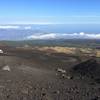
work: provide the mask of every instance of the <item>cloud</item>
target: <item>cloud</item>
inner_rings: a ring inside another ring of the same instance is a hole
[[[27,29],[32,29],[32,27],[30,26],[25,26],[24,29],[29,30]]]
[[[0,26],[0,29],[19,29],[21,27],[19,26],[14,26],[2,25],[4,26]]]
[[[100,39],[100,34],[86,34],[87,37],[90,38]]]
[[[32,29],[32,27],[30,26],[23,26],[25,27],[18,25],[20,26],[14,25],[9,25],[11,26],[7,25],[2,25],[1,24],[0,29],[26,29],[24,30]]]
[[[41,34],[37,34],[39,35],[34,34],[30,36],[26,37],[26,39],[43,39],[41,40],[46,39],[100,39],[100,33],[97,34],[93,33],[92,34],[88,33],[81,32],[79,33],[71,33],[73,34],[63,33],[64,34],[60,33],[55,33]]]
[[[28,36],[27,39],[55,39],[56,38],[56,34],[52,33],[48,33],[50,34],[46,34],[34,35]]]

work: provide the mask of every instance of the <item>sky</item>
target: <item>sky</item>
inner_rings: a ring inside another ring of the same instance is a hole
[[[100,0],[0,0],[0,24],[100,24]]]

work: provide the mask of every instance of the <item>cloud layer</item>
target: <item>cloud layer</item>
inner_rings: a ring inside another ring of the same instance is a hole
[[[56,34],[52,33],[48,33],[50,34],[46,34],[34,35],[28,36],[27,39],[55,39],[56,38]]]
[[[49,39],[100,39],[100,33],[97,34],[93,33],[91,34],[87,33],[82,32],[78,33],[71,33],[73,34],[63,33],[64,34],[60,33],[55,33],[41,34],[37,34],[39,35],[35,34],[31,35],[32,36],[27,36],[26,39],[46,39],[44,40]]]
[[[0,26],[0,29],[19,29],[21,27],[19,26],[11,26],[5,25],[7,26],[2,25],[4,26]]]
[[[6,39],[4,40],[8,39],[12,39],[11,37],[13,37],[13,39],[20,39],[24,40],[22,39],[31,40],[29,39],[35,40],[39,40],[39,39],[43,40],[54,39],[100,39],[100,33],[87,33],[83,32],[77,33],[55,33],[57,32],[52,33],[48,32],[48,29],[47,32],[49,33],[45,33],[46,30],[42,31],[40,30],[44,28],[42,27],[41,26],[40,29],[36,29],[36,27],[33,27],[30,25],[0,25],[0,29],[7,29],[7,31],[3,31],[1,30],[0,33],[0,39]],[[59,27],[56,29],[59,30]],[[53,28],[49,29],[49,30],[53,30],[51,29]],[[22,29],[21,31],[19,30]],[[37,27],[38,28],[40,27]],[[63,32],[63,29],[62,30]],[[40,32],[42,33],[39,33]]]
[[[25,29],[26,30],[31,29],[31,26],[23,26],[11,25],[0,25],[0,29]]]

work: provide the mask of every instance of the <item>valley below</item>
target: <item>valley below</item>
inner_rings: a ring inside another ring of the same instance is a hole
[[[26,45],[21,47],[5,46],[1,45],[0,48],[3,52],[0,53],[0,100],[100,100],[100,49],[86,48],[70,47],[52,46],[42,46],[44,47],[38,46],[30,47]]]

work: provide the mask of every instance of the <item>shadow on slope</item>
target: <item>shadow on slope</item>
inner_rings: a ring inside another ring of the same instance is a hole
[[[74,74],[79,76],[81,78],[89,78],[95,80],[95,82],[100,83],[100,63],[98,63],[96,59],[90,59],[77,65],[73,67],[73,72]]]

